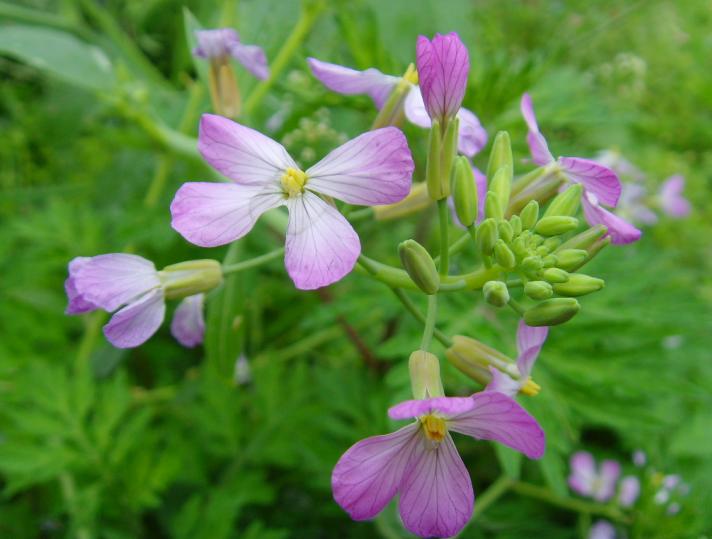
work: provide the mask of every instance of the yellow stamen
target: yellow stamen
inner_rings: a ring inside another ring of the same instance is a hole
[[[418,85],[418,73],[413,63],[410,63],[406,71],[403,76],[403,79],[409,82],[414,85]]]
[[[300,195],[304,192],[304,187],[307,181],[307,175],[301,170],[289,167],[281,177],[281,185],[286,195],[290,198]]]
[[[427,415],[420,418],[421,424],[423,425],[424,431],[428,439],[436,442],[440,442],[444,439],[447,432],[445,421],[441,418],[431,415]]]
[[[541,391],[541,386],[535,382],[529,377],[520,389],[520,393],[529,396],[535,396]]]

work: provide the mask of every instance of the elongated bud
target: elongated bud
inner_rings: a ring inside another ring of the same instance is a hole
[[[222,283],[222,269],[220,263],[211,259],[198,259],[179,263],[167,266],[157,273],[164,289],[166,299],[179,299],[214,289]]]
[[[428,194],[427,185],[424,181],[420,183],[414,183],[409,194],[402,200],[393,204],[372,207],[375,219],[381,221],[401,218],[413,214],[417,213],[429,206],[433,202]]]
[[[581,249],[566,249],[556,252],[557,261],[556,266],[568,272],[572,272],[579,268],[586,260],[588,256],[588,251]]]
[[[604,236],[607,232],[607,227],[603,225],[596,225],[576,235],[569,239],[560,246],[557,251],[561,251],[567,249],[579,249],[588,250],[596,241]]]
[[[439,286],[439,276],[434,262],[432,258],[424,247],[414,240],[410,239],[403,242],[399,245],[399,253],[402,264],[408,274],[418,287],[425,293],[429,295],[437,293]]]
[[[494,219],[489,218],[484,220],[477,228],[476,235],[476,241],[479,252],[484,256],[488,256],[492,254],[496,242],[498,238],[498,232],[497,225]]]
[[[421,399],[444,396],[444,392],[440,375],[440,366],[438,358],[434,354],[421,350],[411,353],[408,364],[413,395],[415,399]]]
[[[501,281],[489,281],[484,284],[482,291],[483,290],[484,299],[490,304],[497,307],[503,307],[509,302],[510,296],[506,284]]]
[[[524,293],[533,300],[542,300],[550,298],[553,294],[553,290],[552,285],[545,281],[528,281],[524,287]]]
[[[440,198],[449,197],[450,191],[451,179],[453,162],[455,158],[457,151],[459,127],[459,119],[456,117],[447,122],[447,126],[442,141],[442,147],[440,171],[441,175],[441,191],[446,194]]]
[[[558,325],[566,322],[572,318],[580,309],[579,303],[574,298],[553,298],[544,301],[529,309],[524,314],[524,320],[527,325],[532,326],[549,326]]]
[[[236,77],[234,70],[227,57],[221,56],[210,60],[209,77],[209,88],[214,111],[218,114],[224,116],[231,118],[235,118],[240,114],[241,104],[241,99]]]
[[[586,262],[590,261],[598,252],[611,243],[611,237],[606,237],[601,239],[600,239],[593,243],[588,249],[589,255]]]
[[[428,189],[428,193],[433,200],[439,200],[446,197],[449,192],[449,186],[444,189],[441,180],[442,174],[441,169],[442,138],[441,127],[438,120],[434,120],[432,123],[429,136],[429,144],[428,157],[426,167],[426,182]]]
[[[510,202],[506,214],[510,215],[518,213],[523,209],[530,200],[537,200],[541,205],[558,194],[559,185],[561,185],[562,179],[555,175],[548,175],[535,182],[522,191],[515,195],[510,195]]]
[[[448,361],[469,377],[485,385],[493,379],[488,367],[492,366],[515,377],[519,376],[519,372],[514,364],[508,357],[497,350],[469,337],[456,335],[452,339],[453,344],[445,352]]]
[[[485,217],[494,219],[498,221],[503,219],[504,215],[501,208],[498,195],[493,191],[488,191],[486,196],[485,205]]]
[[[539,203],[535,200],[531,200],[522,210],[519,215],[521,222],[522,228],[526,230],[530,230],[534,228],[538,220],[539,214]]]
[[[542,245],[547,251],[549,253],[553,251],[558,248],[558,247],[561,243],[561,239],[554,237],[545,240]]]
[[[497,194],[497,198],[499,202],[501,214],[505,215],[509,202],[511,189],[512,171],[511,167],[503,166],[496,173],[489,185],[489,189]]]
[[[508,132],[504,131],[499,131],[495,137],[489,159],[486,175],[490,183],[494,180],[495,176],[500,169],[505,168],[509,170],[509,177],[510,183],[513,172],[513,161],[510,138]],[[506,193],[508,200],[511,186]]]
[[[570,277],[569,273],[561,269],[557,268],[549,268],[543,271],[543,279],[553,284],[564,283],[568,281]]]
[[[554,292],[559,296],[576,297],[586,295],[604,288],[605,282],[601,279],[582,274],[571,274],[565,283],[558,283],[553,285]]]
[[[516,259],[514,254],[503,240],[499,239],[495,244],[494,249],[494,256],[496,263],[506,269],[513,269],[516,265]]]
[[[555,216],[574,216],[578,210],[583,190],[582,184],[575,183],[569,187],[554,198],[545,212],[544,217]]]
[[[543,267],[543,262],[540,256],[528,256],[523,259],[520,265],[520,269],[530,278],[536,278]]]
[[[498,222],[498,228],[499,236],[507,243],[511,242],[514,236],[514,231],[512,226],[509,221],[503,221]]]
[[[521,219],[519,215],[515,215],[510,218],[509,222],[512,228],[513,234],[515,236],[519,235],[522,231],[523,228]]]
[[[553,236],[560,235],[573,230],[577,228],[579,223],[577,218],[566,216],[551,216],[549,217],[544,217],[538,221],[535,227],[536,232],[544,236]]]
[[[471,166],[467,158],[463,156],[456,157],[455,166],[453,188],[453,196],[456,214],[463,226],[468,227],[475,223],[478,213],[478,197],[474,174]]]
[[[557,266],[558,260],[556,256],[557,255],[550,254],[545,256],[542,259],[543,267],[545,268],[549,268]]]

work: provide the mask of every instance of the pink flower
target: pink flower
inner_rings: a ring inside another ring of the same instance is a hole
[[[461,106],[467,85],[469,70],[469,55],[467,49],[455,32],[446,35],[436,34],[432,41],[423,36],[419,36],[416,47],[417,68],[425,107],[431,119],[438,119],[442,125],[449,119],[455,117]]]
[[[638,478],[634,476],[627,476],[622,478],[620,484],[618,498],[620,505],[624,507],[629,507],[633,505],[640,495],[640,482]]]
[[[222,29],[201,30],[195,32],[198,45],[193,51],[193,55],[210,60],[221,60],[231,56],[239,62],[258,79],[268,79],[269,71],[265,53],[261,47],[253,45],[246,45],[240,42],[239,35],[234,29],[224,28]]]
[[[660,191],[660,200],[662,209],[668,216],[676,218],[683,218],[689,215],[691,208],[690,202],[682,195],[684,189],[685,181],[684,177],[680,175],[674,175],[666,180],[663,184]]]
[[[355,444],[340,458],[332,473],[332,487],[335,500],[355,521],[374,518],[395,495],[399,493],[399,511],[406,529],[422,537],[449,537],[458,533],[471,518],[474,505],[474,494],[470,478],[450,435],[450,430],[481,439],[496,440],[532,458],[539,458],[544,454],[545,436],[537,422],[511,398],[498,393],[478,393],[469,398],[442,397],[402,402],[388,410],[392,420],[416,418],[415,422],[391,434],[367,438]]]
[[[560,157],[556,160],[549,150],[546,140],[539,130],[530,95],[526,93],[522,96],[521,105],[521,111],[529,129],[527,140],[533,160],[538,166],[557,165],[570,181],[581,184],[584,188],[584,196],[582,202],[586,218],[590,225],[603,224],[608,227],[608,232],[614,244],[630,243],[640,238],[641,232],[621,218],[604,209],[601,205],[612,207],[616,206],[620,197],[622,188],[619,178],[612,170],[592,160],[574,157]]]
[[[171,324],[171,332],[178,342],[189,349],[203,343],[205,329],[205,325],[203,313],[204,303],[204,294],[201,293],[184,298],[180,303],[176,309]]]
[[[330,90],[346,95],[366,94],[370,96],[378,109],[382,108],[394,88],[402,79],[398,77],[384,74],[375,68],[359,71],[342,66],[321,61],[310,57],[308,61],[311,70],[315,77]],[[458,147],[458,152],[471,158],[480,151],[487,143],[487,133],[474,113],[467,109],[461,107],[456,115],[460,121]],[[420,87],[412,84],[404,104],[404,112],[408,121],[420,127],[429,129],[432,123],[425,106]]]
[[[492,391],[502,393],[512,398],[516,396],[520,390],[527,382],[529,378],[535,362],[546,339],[548,334],[548,327],[544,326],[538,327],[532,327],[520,321],[517,333],[517,340],[518,356],[516,364],[521,377],[517,380],[493,367],[489,367],[492,374],[492,380],[487,386],[485,391]]]
[[[190,242],[205,247],[224,245],[242,237],[250,231],[261,214],[278,206],[286,206],[289,212],[286,240],[285,266],[298,289],[314,289],[335,283],[351,271],[360,253],[359,237],[348,222],[335,207],[319,197],[317,193],[337,198],[351,204],[370,205],[390,204],[399,201],[409,193],[414,165],[405,136],[397,128],[389,127],[365,133],[335,149],[315,165],[303,172],[281,144],[254,130],[220,116],[205,114],[201,120],[198,148],[205,160],[219,172],[231,179],[234,183],[186,183],[177,192],[171,206],[172,226]]]
[[[616,539],[616,534],[614,526],[610,522],[603,520],[599,520],[590,528],[589,532],[588,539]]]
[[[620,464],[612,460],[604,460],[598,470],[592,455],[585,451],[580,451],[572,455],[570,462],[571,472],[568,481],[571,488],[580,495],[590,497],[599,502],[605,502],[612,498],[615,492],[616,483],[620,475]]]

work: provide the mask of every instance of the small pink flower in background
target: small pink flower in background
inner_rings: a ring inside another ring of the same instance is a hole
[[[570,487],[580,495],[589,497],[600,502],[608,501],[614,496],[616,484],[620,475],[621,470],[618,462],[611,460],[604,460],[598,469],[592,455],[585,451],[580,451],[573,454],[570,461],[571,471],[568,481]]]
[[[661,207],[668,216],[675,218],[683,218],[689,215],[691,208],[690,202],[683,196],[685,181],[684,177],[680,175],[674,175],[666,180],[662,185],[659,196]]]
[[[614,526],[610,522],[603,520],[599,520],[590,528],[589,532],[588,539],[616,539],[616,534]]]
[[[623,183],[621,195],[617,209],[619,214],[629,218],[632,222],[650,225],[657,223],[658,217],[650,208],[646,202],[647,194],[647,189],[641,185],[636,183]]]
[[[632,506],[639,497],[641,488],[639,478],[632,476],[627,476],[621,479],[619,489],[618,500],[621,506],[626,507]]]
[[[204,306],[204,294],[201,293],[184,298],[177,307],[171,325],[171,332],[178,342],[184,346],[190,348],[197,346],[203,342],[205,330],[205,325],[203,312]]]
[[[217,115],[204,114],[201,120],[198,148],[204,159],[219,172],[231,179],[234,183],[215,183],[197,182],[185,183],[177,192],[171,205],[172,227],[193,244],[205,247],[224,245],[241,238],[250,231],[261,214],[271,209],[286,205],[289,213],[286,241],[285,266],[298,289],[314,289],[335,283],[351,271],[361,251],[359,237],[346,219],[335,207],[319,197],[317,193],[337,198],[351,204],[368,205],[390,204],[401,200],[409,193],[414,165],[405,136],[397,128],[389,127],[365,133],[335,149],[315,165],[303,172],[281,144],[254,130]]]
[[[366,94],[370,96],[378,109],[382,108],[393,89],[402,79],[398,77],[384,74],[375,68],[359,71],[342,66],[321,61],[310,57],[308,61],[311,70],[315,77],[330,90],[346,95]],[[476,115],[468,109],[460,108],[456,115],[460,122],[458,145],[458,152],[471,158],[480,151],[487,143],[487,134]],[[420,87],[413,84],[404,102],[404,112],[408,121],[422,128],[431,128],[431,120],[426,110]]]
[[[442,125],[449,119],[454,118],[460,109],[466,90],[470,66],[468,50],[455,32],[446,35],[436,34],[432,41],[423,36],[418,37],[416,48],[417,67],[419,76],[419,81],[425,108],[431,119],[438,119]]]
[[[632,459],[633,462],[636,467],[644,467],[647,462],[647,454],[642,450],[638,449],[633,452]]]
[[[375,517],[399,493],[399,512],[406,528],[420,537],[449,537],[458,533],[471,518],[474,505],[474,494],[470,478],[450,435],[450,430],[481,439],[495,440],[523,453],[530,458],[540,458],[544,453],[545,435],[536,421],[512,399],[499,393],[478,393],[470,397],[442,397],[402,402],[388,410],[392,420],[416,418],[415,422],[391,434],[367,438],[355,444],[340,458],[332,473],[332,487],[335,500],[354,520],[366,520]]]
[[[239,35],[234,29],[224,28],[195,31],[198,46],[192,51],[195,56],[209,60],[223,60],[230,56],[239,62],[258,79],[266,79],[270,75],[265,53],[261,47],[254,45],[247,45],[240,42]]]
[[[540,327],[532,327],[520,321],[517,333],[517,340],[518,356],[516,364],[521,377],[517,380],[493,367],[489,367],[492,374],[492,380],[487,386],[485,391],[502,393],[511,397],[515,397],[523,386],[527,383],[536,360],[548,335],[548,327],[544,326]]]

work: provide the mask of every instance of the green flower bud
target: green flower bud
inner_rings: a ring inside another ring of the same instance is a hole
[[[603,288],[605,284],[603,280],[583,274],[571,274],[565,283],[558,283],[553,285],[554,292],[559,296],[576,297],[586,295],[590,293],[595,292]]]
[[[531,200],[524,208],[520,213],[520,216],[522,228],[528,230],[534,228],[538,220],[539,212],[539,206],[537,200]]]
[[[520,265],[520,269],[529,277],[536,277],[543,268],[543,262],[540,256],[529,256],[524,258]]]
[[[506,284],[501,281],[489,281],[484,284],[482,291],[483,290],[484,299],[490,304],[497,307],[503,307],[509,302],[510,296]]]
[[[544,301],[527,310],[524,314],[524,320],[527,325],[532,326],[549,326],[561,324],[569,320],[579,311],[580,307],[579,303],[574,298],[553,298]]]
[[[596,241],[604,236],[607,232],[607,228],[603,225],[596,225],[574,236],[565,242],[559,247],[559,251],[566,249],[583,249],[588,250]]]
[[[501,214],[505,215],[509,202],[512,176],[513,172],[511,167],[507,166],[504,166],[498,169],[489,185],[489,189],[497,194],[500,205]]]
[[[556,266],[564,270],[571,272],[579,268],[586,260],[588,256],[588,251],[581,249],[566,249],[556,252],[557,263]]]
[[[536,247],[540,245],[544,242],[544,238],[541,236],[537,234],[533,234],[531,235],[531,239],[530,241],[533,246]]]
[[[515,254],[518,258],[522,259],[529,255],[529,251],[527,247],[527,242],[524,237],[520,236],[515,240],[512,245],[512,249]]]
[[[500,238],[501,238],[507,243],[511,242],[514,236],[514,232],[512,226],[509,221],[503,221],[498,222],[498,229]]]
[[[498,232],[497,225],[494,219],[486,219],[477,227],[476,234],[476,242],[479,252],[484,256],[488,256],[492,254],[496,242],[498,238]]]
[[[413,395],[415,399],[421,399],[444,396],[444,392],[440,375],[440,366],[438,358],[434,354],[421,350],[411,353],[408,364]]]
[[[523,208],[532,200],[537,200],[540,205],[557,195],[563,177],[555,174],[551,174],[542,178],[515,195],[510,195],[510,202],[507,213],[510,214],[520,213]]]
[[[492,377],[488,367],[492,366],[513,376],[520,375],[515,365],[509,358],[497,350],[469,337],[455,335],[452,340],[453,344],[445,352],[448,361],[469,377],[484,385],[490,382]]]
[[[573,230],[577,228],[579,223],[578,219],[567,216],[551,216],[547,217],[544,217],[538,221],[535,227],[535,231],[540,234],[546,236],[553,236],[560,235]]]
[[[450,182],[452,171],[453,161],[457,153],[458,136],[459,128],[459,119],[456,117],[449,121],[442,141],[442,145],[441,164],[440,168],[441,172],[441,183],[444,183],[443,192],[448,196],[450,192]]]
[[[559,194],[554,198],[545,212],[544,217],[557,216],[574,216],[576,213],[579,207],[583,189],[582,185],[575,183]]]
[[[519,215],[515,215],[510,218],[509,222],[512,228],[514,236],[518,236],[522,231],[522,223],[521,219]]]
[[[429,295],[437,293],[439,286],[439,275],[434,262],[432,258],[424,247],[414,240],[410,239],[403,242],[399,245],[399,253],[402,264],[408,274],[417,286],[425,293]]]
[[[496,262],[502,267],[506,269],[513,269],[516,265],[516,259],[514,254],[507,245],[504,240],[500,239],[495,243],[494,250],[494,257]]]
[[[509,169],[509,177],[510,183],[513,172],[513,160],[511,147],[511,143],[509,135],[506,131],[499,131],[495,137],[490,155],[486,173],[489,182],[491,183],[499,170],[503,168]],[[506,193],[508,201],[509,195],[509,188]]]
[[[611,237],[605,237],[594,242],[588,249],[589,255],[586,261],[589,261],[601,251],[604,247],[608,246],[611,242]]]
[[[542,258],[543,266],[545,268],[549,268],[557,266],[558,260],[557,256],[552,254],[550,254]]]
[[[458,156],[455,162],[453,197],[457,216],[463,226],[469,227],[476,221],[478,213],[478,195],[473,170],[467,158],[463,156]]]
[[[567,272],[561,269],[557,268],[549,268],[543,271],[543,279],[549,282],[554,284],[563,283],[567,282],[570,276]]]
[[[485,203],[485,218],[492,218],[499,221],[504,218],[504,214],[502,211],[498,196],[495,192],[491,190],[487,192]]]
[[[524,293],[533,300],[542,300],[550,298],[553,294],[553,290],[552,285],[545,281],[528,281],[524,287]]]
[[[446,197],[449,193],[449,184],[444,186],[441,180],[443,172],[441,168],[442,140],[441,127],[437,119],[432,121],[429,137],[429,142],[428,157],[426,167],[426,182],[430,197],[434,200],[439,200]]]
[[[559,238],[553,237],[554,238],[550,238],[546,239],[543,243],[543,245],[547,250],[549,252],[551,252],[555,250],[561,244],[561,240]]]
[[[173,264],[165,267],[157,273],[164,289],[166,299],[179,299],[214,289],[222,283],[222,268],[219,262],[211,259],[199,259]]]
[[[433,200],[428,196],[427,184],[424,182],[412,184],[410,193],[403,199],[396,203],[372,207],[373,212],[376,220],[388,220],[400,218],[417,213],[429,206]]]
[[[537,247],[535,251],[537,255],[543,258],[544,257],[548,255],[549,251],[545,246],[541,245]]]

